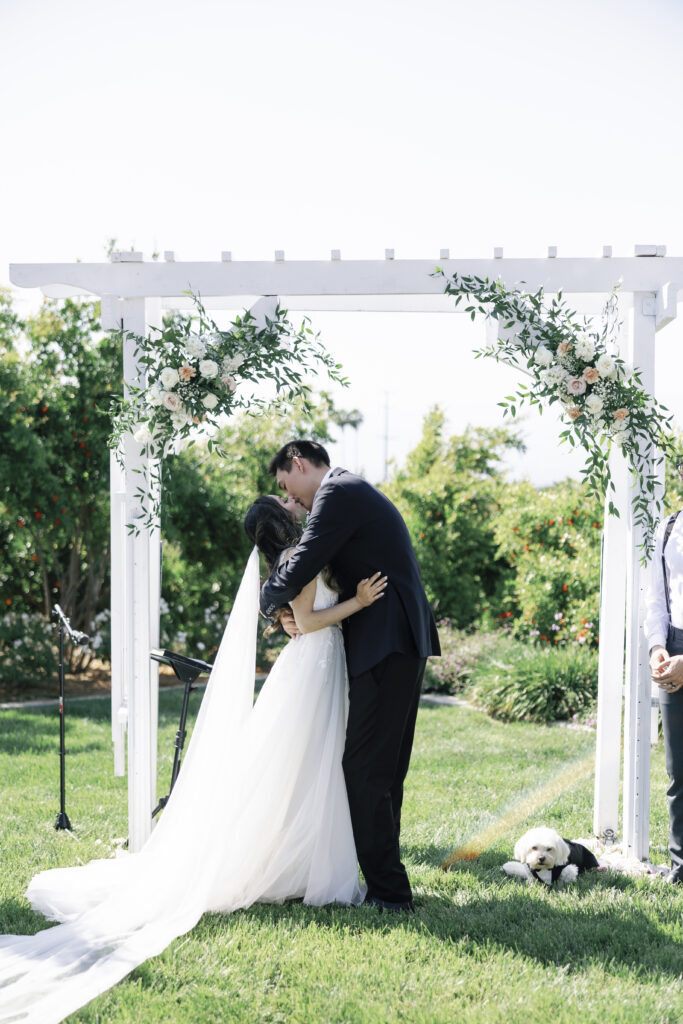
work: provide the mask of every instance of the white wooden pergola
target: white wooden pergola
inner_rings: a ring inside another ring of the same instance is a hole
[[[144,262],[140,252],[116,252],[109,263],[12,264],[9,277],[16,286],[42,289],[47,296],[88,295],[101,297],[103,329],[120,329],[140,335],[160,323],[162,309],[187,305],[186,291],[200,293],[207,309],[251,307],[258,317],[279,298],[286,309],[338,311],[455,310],[453,299],[443,294],[443,280],[431,276],[438,261],[447,273],[500,279],[509,287],[523,282],[525,289],[606,296],[619,281],[629,323],[621,342],[625,362],[640,367],[645,388],[654,392],[655,335],[676,317],[679,293],[683,285],[683,258],[667,258],[663,246],[637,246],[633,257],[615,258],[607,246],[601,258],[558,258],[554,246],[543,259],[509,259],[497,248],[492,259],[451,259],[448,250],[441,250],[439,260],[399,260],[387,249],[384,260],[343,261],[335,250],[328,261],[286,261],[280,250],[273,261],[233,261],[229,252],[216,262],[176,262],[173,253],[164,253],[164,262]],[[594,826],[596,835],[622,835],[629,853],[645,860],[649,849],[649,776],[652,721],[656,721],[645,639],[642,632],[644,575],[638,549],[641,538],[631,514],[632,487],[622,455],[614,453],[611,465],[620,519],[604,514]],[[150,465],[131,435],[124,442],[124,469],[111,457],[112,724],[115,774],[125,775],[125,742],[128,737],[129,849],[139,850],[151,833],[156,794],[158,691],[157,667],[149,652],[159,644],[160,542],[158,526],[132,534],[125,527],[142,516],[136,492],[142,481],[150,479]],[[142,379],[131,342],[124,343],[124,377],[127,385]],[[623,827],[618,817],[622,707],[624,697]]]

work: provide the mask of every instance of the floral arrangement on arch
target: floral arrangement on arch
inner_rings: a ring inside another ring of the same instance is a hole
[[[622,449],[632,473],[638,483],[632,502],[634,521],[643,531],[642,553],[644,563],[654,547],[654,531],[662,510],[655,469],[666,455],[673,455],[672,414],[644,389],[638,369],[628,367],[617,353],[616,338],[620,325],[617,318],[617,297],[614,291],[606,304],[602,326],[597,330],[566,305],[561,292],[546,303],[543,289],[530,293],[505,287],[499,280],[454,274],[445,284],[445,293],[454,295],[457,306],[465,296],[474,301],[466,309],[474,320],[477,314],[497,320],[504,330],[496,342],[474,352],[477,357],[488,356],[521,370],[531,377],[531,385],[520,384],[515,395],[508,396],[498,404],[513,416],[523,404],[536,405],[541,413],[544,404],[560,404],[569,426],[559,434],[562,441],[583,446],[588,456],[582,473],[590,491],[599,497],[613,489],[608,461],[612,444]],[[619,515],[612,501],[608,499],[609,513]],[[440,267],[435,275],[447,277]]]
[[[258,412],[278,401],[285,404],[299,398],[306,399],[311,390],[304,377],[311,370],[324,369],[330,379],[346,385],[341,368],[323,346],[306,317],[298,329],[289,322],[286,311],[277,306],[271,318],[266,316],[262,325],[249,310],[237,318],[226,331],[219,329],[197,296],[193,296],[197,314],[171,316],[163,326],[144,337],[126,333],[126,337],[134,340],[136,358],[145,375],[141,383],[130,386],[127,396],[114,400],[113,427],[109,442],[120,460],[124,435],[130,433],[151,459],[148,488],[139,488],[142,512],[141,520],[128,528],[152,527],[160,511],[160,463],[174,448],[179,439],[192,443],[202,430],[212,431],[237,410]],[[247,382],[256,385],[269,380],[275,387],[276,399],[268,399],[240,387]],[[226,457],[218,443],[209,437],[208,449]]]

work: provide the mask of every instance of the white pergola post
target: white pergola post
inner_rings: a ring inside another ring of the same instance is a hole
[[[652,683],[650,674],[647,643],[643,630],[646,571],[641,564],[639,546],[642,542],[642,529],[635,523],[631,509],[634,486],[632,482],[629,487],[628,515],[626,630],[626,692],[624,726],[624,817],[623,834],[625,851],[631,856],[647,860],[649,853],[650,770],[650,728]],[[650,292],[636,291],[633,295],[633,306],[630,317],[627,362],[641,370],[643,386],[649,393],[654,393],[654,349],[656,325],[656,296]]]
[[[601,565],[598,691],[594,801],[594,834],[613,841],[619,833],[619,807],[622,718],[622,700],[624,673],[624,637],[627,582],[625,568],[625,556],[627,537],[628,495],[626,462],[621,452],[613,451],[610,456],[610,471],[615,490],[606,496],[605,505]],[[608,512],[610,498],[620,513],[618,518]]]
[[[141,524],[142,511],[138,490],[149,490],[151,483],[149,459],[130,433],[123,440],[125,465],[124,534],[119,543],[123,558],[117,563],[112,562],[112,589],[124,599],[118,613],[123,622],[124,642],[124,676],[127,682],[129,849],[133,852],[140,850],[151,834],[152,820],[151,814],[156,802],[156,775],[158,707],[158,674],[149,654],[159,641],[159,581],[160,565],[158,524],[149,530]],[[145,336],[149,326],[148,301],[143,296],[121,300],[123,331]],[[128,385],[143,379],[144,370],[137,362],[132,339],[124,337],[123,354],[124,378]],[[137,525],[138,532],[128,531],[127,524]]]
[[[110,455],[110,547],[111,557],[110,584],[111,606],[110,631],[111,635],[111,672],[112,736],[114,751],[114,776],[125,776],[126,735],[128,718],[128,700],[127,675],[125,670],[126,626],[124,615],[126,595],[126,581],[125,576],[126,510],[125,473],[116,453],[112,451]]]

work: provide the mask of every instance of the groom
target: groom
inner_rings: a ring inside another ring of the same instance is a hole
[[[328,564],[341,588],[340,601],[355,595],[357,582],[378,570],[389,577],[384,597],[343,622],[349,680],[349,712],[343,765],[357,855],[368,887],[366,901],[388,910],[412,910],[412,894],[406,871],[400,859],[399,839],[403,784],[409,764],[426,656],[440,653],[438,636],[406,525],[393,504],[367,481],[340,468],[331,469],[326,449],[314,442],[299,439],[283,446],[272,459],[268,471],[277,478],[278,487],[311,511],[303,536],[289,560],[272,574],[261,590],[261,609],[268,617],[293,598]]]

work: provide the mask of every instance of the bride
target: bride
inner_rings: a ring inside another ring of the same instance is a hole
[[[288,643],[278,658],[254,704],[255,651],[259,592],[259,549],[271,572],[299,539],[301,507],[294,500],[266,495],[249,508],[244,527],[256,545],[250,557],[213,668],[179,778],[163,815],[142,851],[71,868],[44,871],[35,876],[26,892],[33,908],[60,924],[31,936],[0,936],[0,1022],[56,1024],[193,927],[205,911],[229,912],[255,903],[299,898],[312,906],[335,902],[355,906],[363,901],[341,762],[348,705],[345,655],[339,622],[381,598],[387,581],[378,574],[359,583],[355,597],[341,603],[324,574],[309,583],[291,604],[301,635]]]

